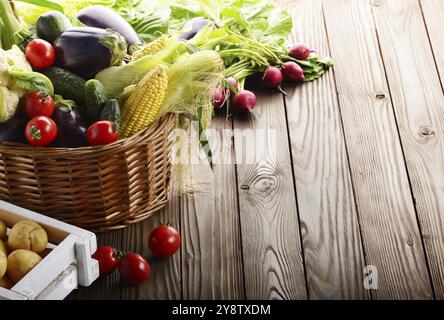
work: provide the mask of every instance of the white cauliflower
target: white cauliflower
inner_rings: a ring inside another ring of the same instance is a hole
[[[8,69],[9,67],[8,60],[5,55],[1,54],[2,53],[0,50],[0,86],[4,87],[8,87],[10,83],[11,77],[9,76]]]
[[[17,107],[19,103],[19,100],[22,94],[20,91],[13,91],[6,87],[1,86],[0,89],[0,124],[12,118],[16,111]]]
[[[25,56],[21,50],[17,46],[13,46],[12,49],[6,51],[0,48],[0,123],[5,122],[13,117],[17,109],[20,98],[24,95],[25,91],[17,87],[15,81],[8,72],[12,68],[26,72],[32,72],[32,69]]]

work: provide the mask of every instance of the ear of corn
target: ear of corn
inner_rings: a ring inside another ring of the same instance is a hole
[[[145,45],[139,50],[134,53],[132,58],[131,61],[133,62],[138,60],[146,56],[154,55],[166,47],[169,37],[166,35],[162,35],[162,36],[151,42]]]
[[[125,104],[122,116],[121,136],[125,138],[133,135],[144,129],[154,122],[161,106],[164,101],[168,86],[168,67],[161,64],[157,66],[150,72],[138,83]]]

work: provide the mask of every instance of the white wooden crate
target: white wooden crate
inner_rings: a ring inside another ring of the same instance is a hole
[[[0,201],[0,220],[4,221],[9,227],[22,220],[31,220],[37,222],[46,230],[52,251],[32,270],[9,290],[0,288],[0,300],[49,300],[62,300],[79,285],[84,286],[90,286],[99,276],[98,262],[90,257],[97,250],[97,243],[95,234],[37,213]]]

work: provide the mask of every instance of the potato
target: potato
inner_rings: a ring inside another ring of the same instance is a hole
[[[0,240],[0,253],[3,253],[7,258],[8,254],[8,249],[6,243],[4,241]]]
[[[7,232],[7,228],[6,224],[2,221],[0,219],[0,240],[3,239],[5,239]]]
[[[0,288],[11,289],[14,285],[14,284],[6,274],[4,277],[0,279]]]
[[[0,253],[0,280],[5,275],[7,268],[7,260],[6,256],[2,253]]]
[[[21,221],[14,225],[9,234],[8,239],[8,246],[11,251],[20,249],[24,249],[32,251],[38,253],[44,251],[48,243],[48,238],[45,230],[39,225],[33,221],[25,220],[26,221]]]
[[[8,257],[7,260],[7,273],[11,280],[15,283],[19,282],[22,278],[38,264],[42,259],[38,254],[32,251],[27,250],[23,249],[13,251]]]

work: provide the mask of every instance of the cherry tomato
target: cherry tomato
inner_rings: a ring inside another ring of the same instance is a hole
[[[130,284],[136,285],[142,283],[148,279],[150,275],[150,266],[148,262],[140,255],[135,253],[131,253],[122,258],[119,263],[118,268],[119,273],[122,277],[124,281]]]
[[[25,131],[25,135],[28,142],[33,146],[39,147],[43,147],[49,145],[56,138],[57,134],[57,127],[55,123],[51,118],[44,116],[37,116],[30,120],[27,124]]]
[[[54,100],[48,93],[37,91],[26,94],[25,105],[25,111],[29,118],[33,118],[40,115],[51,117],[54,110]]]
[[[87,131],[86,136],[88,141],[90,145],[95,146],[108,144],[117,141],[120,134],[114,130],[114,126],[112,121],[97,121],[90,126]]]
[[[151,252],[154,256],[163,258],[172,256],[178,251],[180,244],[180,235],[176,229],[168,225],[160,225],[151,232],[149,236],[148,242],[149,248]]]
[[[119,262],[117,257],[117,253],[116,249],[110,246],[102,246],[97,249],[97,250],[92,256],[92,258],[98,260],[99,264],[100,275],[105,276],[111,274],[117,267]]]
[[[34,68],[40,69],[44,69],[49,67],[53,65],[55,60],[55,52],[53,46],[48,42],[44,40],[40,39],[36,39],[29,42],[25,50],[25,54],[27,59]]]

